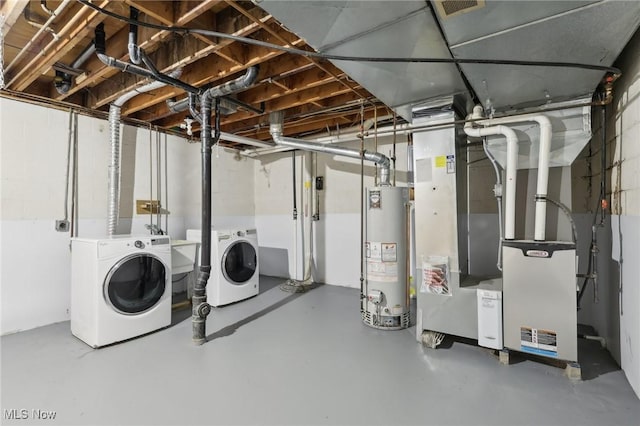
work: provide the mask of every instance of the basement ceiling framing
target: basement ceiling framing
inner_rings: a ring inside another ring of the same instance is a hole
[[[397,0],[387,2],[306,0],[302,1],[263,0],[247,1],[217,0],[194,1],[106,0],[0,0],[0,15],[3,20],[3,95],[35,99],[65,108],[80,107],[99,116],[118,97],[148,83],[144,78],[104,65],[88,48],[92,46],[96,28],[103,25],[106,36],[106,56],[128,63],[129,25],[126,21],[132,8],[138,11],[138,44],[158,71],[167,74],[180,68],[180,79],[192,88],[205,89],[239,78],[250,66],[260,66],[256,84],[224,100],[221,131],[265,141],[269,139],[269,112],[283,111],[285,136],[318,136],[359,125],[363,120],[390,116],[392,108],[402,121],[411,120],[413,108],[455,98],[467,111],[473,103],[480,103],[488,111],[501,114],[591,96],[599,83],[611,84],[620,73],[611,65],[640,24],[640,2],[606,0],[578,0],[550,2],[505,1],[449,2],[438,0]],[[122,106],[123,119],[186,135],[182,127],[190,112],[173,112],[166,103],[187,98],[182,89],[167,86],[135,97]],[[438,6],[460,6],[464,3],[478,7],[447,12],[445,17]],[[240,143],[226,143],[241,149]]]
[[[361,120],[390,113],[385,106],[333,64],[321,59],[305,57],[263,47],[190,33],[184,34],[138,26],[138,44],[149,56],[160,72],[168,73],[182,67],[181,80],[196,87],[214,86],[241,76],[249,66],[260,65],[257,83],[234,97],[252,109],[240,107],[230,114],[221,116],[222,131],[269,141],[268,116],[271,111],[285,111],[285,136],[309,135],[357,125]],[[3,0],[0,5],[0,13],[3,17],[5,94],[35,96],[46,102],[74,105],[96,111],[107,111],[109,104],[123,94],[149,82],[143,78],[105,66],[94,53],[77,69],[70,69],[71,65],[93,41],[95,28],[102,22],[107,36],[106,54],[127,62],[129,24],[98,12],[76,1],[46,1]],[[139,21],[156,24],[204,29],[251,38],[279,45],[312,51],[305,41],[286,29],[272,16],[249,1],[157,1],[135,0],[116,1],[94,0],[93,4],[122,16],[129,16],[130,6],[139,10]],[[122,107],[122,118],[143,121],[161,129],[185,132],[179,128],[189,112],[172,113],[165,101],[183,99],[187,95],[182,90],[168,86],[139,95]],[[56,68],[73,74],[72,85],[66,93],[59,93],[54,84]],[[43,30],[41,25],[48,21],[50,29]],[[230,146],[241,148],[240,144],[225,142]],[[52,16],[45,9],[59,12]]]

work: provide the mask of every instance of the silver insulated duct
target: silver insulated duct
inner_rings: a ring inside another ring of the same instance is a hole
[[[112,236],[116,234],[118,219],[119,204],[120,184],[120,138],[121,108],[126,102],[139,94],[158,89],[166,85],[166,83],[155,81],[153,82],[128,92],[117,99],[110,105],[108,121],[109,119],[110,146],[111,150],[109,168],[108,191],[107,235]],[[178,78],[181,74],[182,70],[178,69],[169,74],[173,78]]]
[[[386,156],[378,152],[364,150],[361,152],[360,150],[334,146],[327,144],[322,144],[283,136],[283,115],[282,111],[270,113],[270,133],[273,139],[276,144],[306,151],[318,152],[342,156],[359,159],[363,158],[368,161],[374,162],[380,166],[380,186],[390,186],[390,159]]]

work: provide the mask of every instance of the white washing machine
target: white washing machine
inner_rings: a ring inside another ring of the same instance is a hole
[[[71,299],[71,333],[94,348],[133,338],[169,326],[171,322],[171,251],[170,238],[166,236],[127,236],[106,237],[101,239],[72,238]]]
[[[216,307],[243,300],[259,294],[259,268],[257,255],[258,249],[257,231],[253,229],[236,229],[232,230],[211,230],[211,273],[207,288],[207,302],[211,305]],[[201,230],[187,230],[187,240],[201,242]]]

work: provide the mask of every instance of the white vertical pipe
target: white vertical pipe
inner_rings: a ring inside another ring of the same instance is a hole
[[[514,131],[508,127],[500,125],[492,127],[482,128],[473,128],[471,122],[467,122],[464,128],[466,135],[474,137],[480,137],[496,135],[501,135],[506,137],[507,143],[507,162],[505,171],[506,175],[505,188],[505,208],[504,223],[505,229],[504,234],[504,238],[512,241],[515,237],[515,200],[517,176],[518,140]]]
[[[505,191],[506,189],[505,200],[505,239],[510,240],[515,239],[515,217],[516,195],[517,166],[518,154],[518,140],[514,131],[506,126],[496,126],[499,133],[507,137],[507,157]]]
[[[537,241],[545,241],[546,219],[546,199],[548,188],[549,163],[552,133],[552,128],[550,120],[545,115],[537,114],[523,114],[523,115],[478,121],[478,124],[485,125],[491,125],[526,122],[536,122],[540,128],[539,156],[538,165],[538,170],[535,211],[534,238]]]
[[[551,124],[548,118],[544,116],[539,116],[534,119],[540,125],[540,139],[536,195],[534,237],[536,241],[545,241],[546,219],[546,198],[548,189],[549,162],[552,131]]]

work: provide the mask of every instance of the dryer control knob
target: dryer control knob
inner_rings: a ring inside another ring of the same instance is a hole
[[[137,248],[141,249],[145,247],[145,246],[143,242],[139,240],[136,240],[134,244],[136,248]]]

